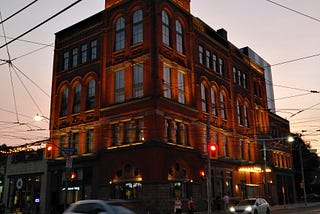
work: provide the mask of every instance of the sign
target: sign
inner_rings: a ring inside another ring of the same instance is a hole
[[[16,187],[19,191],[22,187],[23,185],[23,181],[20,177],[19,179],[17,179],[16,183]]]
[[[75,148],[64,147],[60,147],[60,150],[65,152],[69,152],[76,153],[77,151],[77,149]]]

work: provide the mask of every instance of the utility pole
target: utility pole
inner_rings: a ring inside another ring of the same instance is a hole
[[[212,195],[211,190],[211,167],[210,152],[209,148],[210,142],[210,137],[211,139],[210,132],[210,118],[208,114],[207,119],[207,130],[206,128],[207,136],[207,166],[208,164],[207,169],[207,198],[208,210],[208,214],[211,214],[211,200],[212,202],[211,195]]]

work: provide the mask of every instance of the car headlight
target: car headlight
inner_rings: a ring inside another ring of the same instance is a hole
[[[252,207],[251,206],[247,206],[245,209],[246,211],[251,212],[252,211]]]
[[[231,212],[235,212],[235,208],[234,207],[230,207],[229,210]]]

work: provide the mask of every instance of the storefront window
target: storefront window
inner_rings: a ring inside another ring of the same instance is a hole
[[[182,182],[174,182],[170,184],[170,192],[172,197],[175,198],[187,198],[187,187],[186,183]]]
[[[114,188],[115,196],[116,199],[136,199],[141,198],[142,184],[137,182],[127,182],[129,183],[117,184],[116,184]]]

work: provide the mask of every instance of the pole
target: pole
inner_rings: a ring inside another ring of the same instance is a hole
[[[300,160],[301,170],[302,182],[301,180],[302,184],[303,191],[304,197],[304,203],[306,207],[307,205],[307,200],[306,195],[305,184],[304,169],[302,157],[302,153],[301,144],[299,141],[299,152]]]
[[[211,165],[209,149],[210,141],[210,119],[208,114],[207,121],[207,131],[207,162],[208,166],[207,179],[207,204],[208,214],[211,214],[211,200],[212,202],[211,195]]]
[[[264,184],[265,192],[265,196],[267,199],[268,192],[267,177],[267,171],[266,173],[267,169],[267,165],[266,154],[266,149],[265,140],[263,141],[263,145],[264,161]]]

